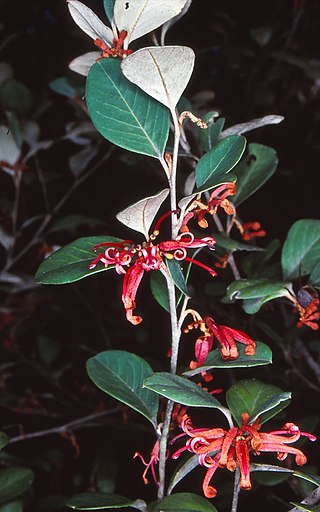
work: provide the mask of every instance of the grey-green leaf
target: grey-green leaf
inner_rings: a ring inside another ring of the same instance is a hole
[[[93,269],[88,268],[97,255],[93,250],[94,245],[106,242],[122,242],[119,238],[107,236],[96,236],[94,237],[85,237],[77,240],[50,254],[41,264],[35,276],[35,280],[39,283],[46,284],[65,284],[77,281],[93,274],[113,268],[113,266],[106,267],[100,263]]]
[[[216,176],[222,173],[228,173],[233,169],[240,159],[244,151],[246,143],[246,139],[243,136],[233,135],[222,140],[200,159],[195,170],[197,188],[199,189],[205,186],[207,187],[212,185],[213,188],[216,184]]]
[[[310,274],[320,259],[320,220],[314,219],[301,219],[294,223],[290,229],[283,247],[281,260],[284,279],[295,279],[299,277],[301,269],[301,275]]]
[[[142,91],[139,87],[128,81],[121,72],[120,65],[120,59],[102,59],[92,66],[87,79],[86,88],[86,100],[91,118],[98,131],[109,141],[121,147],[134,152],[150,156],[162,160],[169,130],[169,113],[168,109]]]
[[[101,390],[137,411],[145,417],[155,426],[157,422],[158,400],[157,395],[143,386],[143,381],[153,372],[148,363],[135,354],[119,350],[111,350],[102,352],[91,358],[87,362],[87,371],[90,378]]]

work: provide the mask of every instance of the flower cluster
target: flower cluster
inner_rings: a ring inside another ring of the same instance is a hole
[[[240,489],[251,490],[250,469],[250,454],[258,455],[262,452],[276,452],[278,460],[285,460],[288,454],[293,454],[298,465],[304,465],[307,459],[302,451],[289,445],[299,440],[302,435],[315,442],[316,437],[306,432],[301,432],[298,426],[293,423],[286,423],[281,430],[268,432],[260,432],[261,426],[258,420],[249,425],[249,413],[242,413],[242,427],[233,426],[227,431],[221,428],[195,428],[192,424],[190,417],[186,414],[183,419],[181,425],[184,434],[178,435],[172,442],[183,436],[188,436],[185,446],[175,452],[172,456],[175,460],[183,451],[188,451],[197,455],[199,464],[208,468],[203,481],[203,492],[208,499],[216,496],[217,490],[209,483],[218,468],[225,468],[233,472],[238,466],[240,473]]]
[[[196,339],[195,348],[195,356],[196,360],[190,363],[190,368],[193,369],[201,366],[204,364],[208,354],[212,348],[214,340],[217,340],[221,347],[221,354],[223,358],[231,360],[237,358],[239,354],[236,342],[239,342],[245,345],[245,355],[252,355],[255,353],[256,345],[254,341],[245,332],[225,326],[217,324],[212,317],[206,317],[202,318],[196,310],[188,309],[185,314],[191,313],[194,321],[192,323],[188,324],[184,331],[186,333],[195,328],[200,330],[203,334]]]
[[[148,241],[141,244],[135,244],[130,240],[125,240],[119,243],[106,242],[98,245],[93,248],[95,251],[101,247],[106,247],[103,253],[99,254],[90,265],[89,268],[92,269],[100,262],[106,266],[115,265],[116,272],[124,275],[122,293],[122,300],[125,308],[127,319],[134,325],[141,323],[143,317],[134,315],[133,312],[136,306],[136,294],[144,273],[154,270],[161,270],[165,268],[165,259],[174,259],[178,261],[189,261],[205,269],[212,275],[216,275],[215,271],[203,264],[187,256],[187,249],[207,247],[214,250],[215,244],[215,240],[211,237],[207,237],[198,239],[190,232],[182,233],[173,240],[164,241],[157,244],[153,243],[159,232],[158,228],[162,220],[169,214],[166,214],[159,219],[153,232],[150,236]]]

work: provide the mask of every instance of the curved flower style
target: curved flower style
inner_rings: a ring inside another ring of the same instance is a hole
[[[104,253],[98,255],[90,265],[90,269],[94,269],[98,262],[104,263],[107,268],[110,265],[115,265],[116,272],[124,275],[122,294],[122,299],[126,312],[127,319],[134,325],[141,323],[142,317],[133,315],[133,312],[136,306],[136,297],[137,291],[145,271],[159,270],[165,267],[164,259],[174,259],[178,261],[189,261],[207,270],[211,275],[215,276],[216,272],[205,265],[187,256],[187,249],[206,247],[214,250],[215,240],[211,237],[207,237],[200,239],[195,238],[191,232],[179,234],[176,239],[152,244],[159,233],[158,227],[166,215],[161,217],[157,223],[154,231],[147,242],[135,245],[131,240],[125,240],[119,243],[103,243],[94,247],[93,251],[101,247],[106,247]]]
[[[301,432],[298,426],[293,423],[286,423],[281,430],[265,433],[260,431],[261,426],[258,420],[249,425],[249,413],[242,413],[242,427],[235,426],[226,431],[221,428],[208,429],[204,428],[195,428],[192,424],[189,416],[185,415],[181,424],[184,434],[177,436],[172,442],[184,435],[188,436],[185,446],[175,452],[172,456],[175,460],[183,452],[187,450],[198,455],[199,464],[208,468],[203,482],[203,493],[208,498],[216,497],[217,491],[210,483],[211,479],[218,468],[226,468],[232,472],[238,467],[240,471],[240,489],[251,490],[250,469],[250,452],[258,456],[262,452],[276,452],[278,460],[285,460],[288,454],[294,454],[297,465],[304,465],[307,459],[302,451],[289,445],[297,441],[302,435],[315,442],[316,437],[306,432]]]
[[[189,368],[193,369],[203,365],[209,352],[212,349],[214,338],[221,344],[221,354],[224,359],[236,359],[239,354],[236,342],[239,342],[246,345],[245,352],[246,355],[253,355],[255,352],[256,344],[247,334],[242,331],[225,326],[217,324],[213,318],[209,317],[202,318],[197,311],[191,309],[186,311],[186,314],[190,313],[193,317],[194,321],[185,328],[184,332],[186,333],[195,328],[197,328],[201,330],[203,334],[196,340],[195,349],[195,353],[196,361],[192,361]]]
[[[144,465],[146,466],[146,468],[143,473],[142,477],[145,484],[149,483],[147,476],[146,476],[149,469],[151,470],[152,475],[153,479],[157,486],[158,484],[159,486],[158,476],[157,478],[155,467],[158,464],[159,460],[159,449],[160,451],[159,441],[157,440],[154,445],[151,452],[149,462],[145,461],[144,457],[138,452],[135,452],[133,458],[139,457]]]

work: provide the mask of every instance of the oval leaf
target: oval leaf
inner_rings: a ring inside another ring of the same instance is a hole
[[[217,349],[210,351],[203,366],[184,372],[183,375],[191,377],[202,372],[217,368],[237,368],[259,366],[272,363],[272,353],[270,348],[262,342],[256,342],[256,351],[254,355],[250,356],[245,354],[245,346],[241,344],[238,344],[239,356],[233,360],[226,360],[222,358],[220,349]]]
[[[86,100],[91,118],[98,131],[109,141],[127,150],[157,158],[162,159],[169,132],[169,113],[167,109],[145,93],[138,87],[127,80],[121,72],[119,59],[111,59],[103,58],[93,65],[89,73],[86,84]]]
[[[241,414],[247,412],[250,417],[250,422],[259,417],[260,423],[263,423],[272,417],[285,407],[289,405],[291,394],[282,392],[282,390],[272,385],[267,384],[255,379],[244,379],[236,383],[227,391],[226,396],[227,404],[239,426],[242,423]]]
[[[142,358],[126,351],[114,350],[99,353],[87,361],[87,371],[89,376],[96,386],[106,393],[137,411],[144,416],[155,426],[157,422],[158,400],[157,395],[146,388],[142,387],[144,381],[148,375],[152,374],[152,369]]]
[[[128,33],[127,37],[128,43],[152,31],[181,12],[187,0],[156,0],[115,0],[114,9],[114,20],[119,30],[126,30]]]
[[[227,289],[227,294],[230,300],[241,299],[263,299],[263,303],[276,298],[290,295],[290,291],[292,294],[292,283],[283,281],[273,282],[266,279],[254,279],[250,280],[244,279],[239,279],[230,284]]]
[[[169,193],[169,189],[165,189],[155,195],[145,198],[130,206],[116,215],[117,219],[125,225],[130,228],[144,234],[145,237],[148,241],[150,228],[160,207],[167,197]]]
[[[71,498],[66,502],[66,506],[74,509],[81,510],[94,510],[113,509],[117,509],[129,507],[135,508],[139,510],[145,510],[146,505],[144,501],[140,500],[132,500],[127,498],[120,495],[109,493],[82,493],[78,494]]]
[[[171,495],[166,497],[155,506],[152,510],[152,512],[212,512],[217,512],[217,509],[207,500],[201,496],[191,493],[184,492],[186,493],[179,493]]]
[[[129,80],[138,86],[146,93],[167,107],[173,112],[178,102],[190,79],[193,69],[195,56],[192,49],[184,46],[154,46],[141,49],[135,52],[122,61],[121,67],[124,74]]]
[[[281,260],[283,273],[285,279],[295,279],[299,277],[301,268],[301,275],[310,274],[320,259],[320,220],[310,219],[303,219],[294,223],[290,229],[283,247]]]
[[[12,500],[19,496],[29,489],[32,484],[34,476],[33,472],[29,468],[15,467],[3,469],[0,472],[0,502],[1,504],[7,501]]]
[[[216,186],[216,176],[230,172],[239,161],[245,149],[246,141],[244,137],[236,135],[233,135],[222,140],[200,159],[195,169],[197,189],[199,189],[205,186]]]
[[[143,385],[147,388],[177,403],[184,405],[196,407],[204,407],[215,408],[228,415],[229,411],[218,402],[214,397],[194,383],[185,378],[165,372],[157,372],[146,378]]]
[[[95,259],[96,255],[93,251],[93,247],[98,244],[106,242],[119,242],[123,240],[114,237],[106,236],[104,237],[87,237],[81,238],[50,254],[41,264],[35,276],[36,282],[44,284],[65,284],[77,281],[84,278],[99,272],[113,268],[113,266],[104,267],[102,264],[97,266],[93,269],[89,269],[89,265]]]
[[[233,171],[237,177],[237,181],[236,194],[233,199],[233,203],[238,206],[259,189],[274,173],[277,167],[278,163],[277,155],[274,149],[260,144],[251,143],[248,147],[248,155],[244,160],[239,163]]]
[[[68,7],[71,15],[76,24],[90,37],[94,40],[98,38],[105,42],[109,47],[113,47],[113,42],[114,36],[112,31],[109,27],[105,26],[96,14],[89,8],[81,2],[77,0],[68,0]]]

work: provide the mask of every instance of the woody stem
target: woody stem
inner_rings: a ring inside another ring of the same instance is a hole
[[[240,489],[240,471],[238,467],[235,469],[234,481],[233,500],[232,501],[231,512],[237,512],[238,506],[239,495]]]
[[[169,300],[171,327],[171,349],[170,372],[176,375],[177,368],[179,344],[181,332],[179,328],[176,305],[176,296],[175,285],[172,278],[167,269],[163,269],[163,273],[166,279]],[[166,459],[168,439],[174,402],[168,399],[166,410],[165,417],[159,443],[159,477],[158,500],[164,499],[165,491],[165,479]],[[171,209],[173,212],[177,209],[176,186],[176,180],[180,132],[180,128],[176,112],[171,110],[174,126],[174,145],[173,150],[171,172],[169,182],[170,187]],[[172,214],[172,231],[171,235],[173,240],[177,237],[179,229],[179,222],[175,214]]]
[[[176,375],[178,356],[180,336],[181,332],[179,328],[176,307],[176,299],[175,286],[173,281],[167,270],[163,270],[166,280],[169,300],[171,323],[171,335],[172,339],[171,346],[171,351],[170,372]],[[165,491],[165,478],[166,458],[168,437],[170,428],[172,411],[175,403],[169,400],[167,406],[161,434],[159,442],[160,443],[159,458],[159,479],[158,498],[159,500],[163,499]]]

